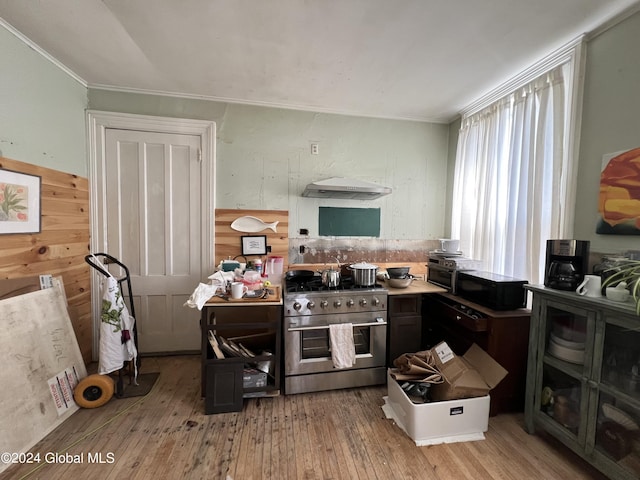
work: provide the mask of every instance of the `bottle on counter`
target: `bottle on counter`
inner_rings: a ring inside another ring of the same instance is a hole
[[[255,270],[256,271],[261,275],[262,275],[263,269],[262,261],[259,257],[258,259],[254,260],[253,266]]]

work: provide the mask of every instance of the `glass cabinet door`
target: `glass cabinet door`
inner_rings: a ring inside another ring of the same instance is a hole
[[[580,366],[584,365],[587,324],[587,316],[579,313],[563,310],[553,307],[547,307],[547,324],[546,347],[545,352],[549,355],[555,358],[573,365]],[[575,371],[583,369],[580,368]]]
[[[542,383],[543,387],[541,395],[540,408],[542,412],[573,434],[577,436],[580,423],[580,414],[582,391],[581,381],[555,368],[545,365],[543,371],[543,379]]]
[[[640,318],[636,329],[621,326],[610,323],[606,323],[603,352],[601,383],[628,395],[640,402]]]
[[[640,319],[637,319],[637,327],[631,328],[606,322],[604,337],[596,426],[595,445],[596,450],[616,462],[621,467],[639,477],[640,474]]]
[[[591,354],[593,341],[594,315],[586,310],[574,308],[552,302],[544,302],[543,307],[545,320],[541,332],[540,343],[543,353],[541,378],[539,380],[539,401],[537,406],[543,417],[565,438],[581,445],[585,444],[588,406],[588,387],[585,380],[591,373]]]

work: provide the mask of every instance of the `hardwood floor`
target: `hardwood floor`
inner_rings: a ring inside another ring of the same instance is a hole
[[[81,409],[30,450],[42,458],[39,464],[12,466],[0,475],[1,479],[57,479],[80,478],[113,479],[291,479],[432,479],[436,480],[485,479],[601,479],[605,478],[569,450],[548,436],[526,434],[522,414],[503,414],[491,418],[485,440],[481,441],[419,447],[384,414],[381,408],[387,390],[385,386],[246,400],[243,412],[204,416],[203,401],[200,396],[200,360],[198,356],[143,358],[142,372],[161,372],[157,383],[147,396],[112,400],[98,409]],[[103,463],[92,463],[89,458],[101,453]]]

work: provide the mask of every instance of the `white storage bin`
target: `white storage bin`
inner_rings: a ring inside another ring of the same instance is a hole
[[[393,419],[418,446],[469,441],[483,440],[488,427],[490,403],[490,396],[442,401],[420,404],[413,403],[401,388],[397,381],[388,374],[388,395],[382,408],[388,418]]]

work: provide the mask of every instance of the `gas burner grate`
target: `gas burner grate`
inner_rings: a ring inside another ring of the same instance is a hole
[[[363,286],[355,285],[351,277],[343,277],[340,284],[336,287],[328,287],[323,285],[321,278],[315,278],[306,282],[299,282],[287,281],[285,287],[286,294],[287,293],[318,292],[328,292],[337,291],[335,292],[364,290],[377,289],[385,289],[384,285],[378,284],[370,286]]]

